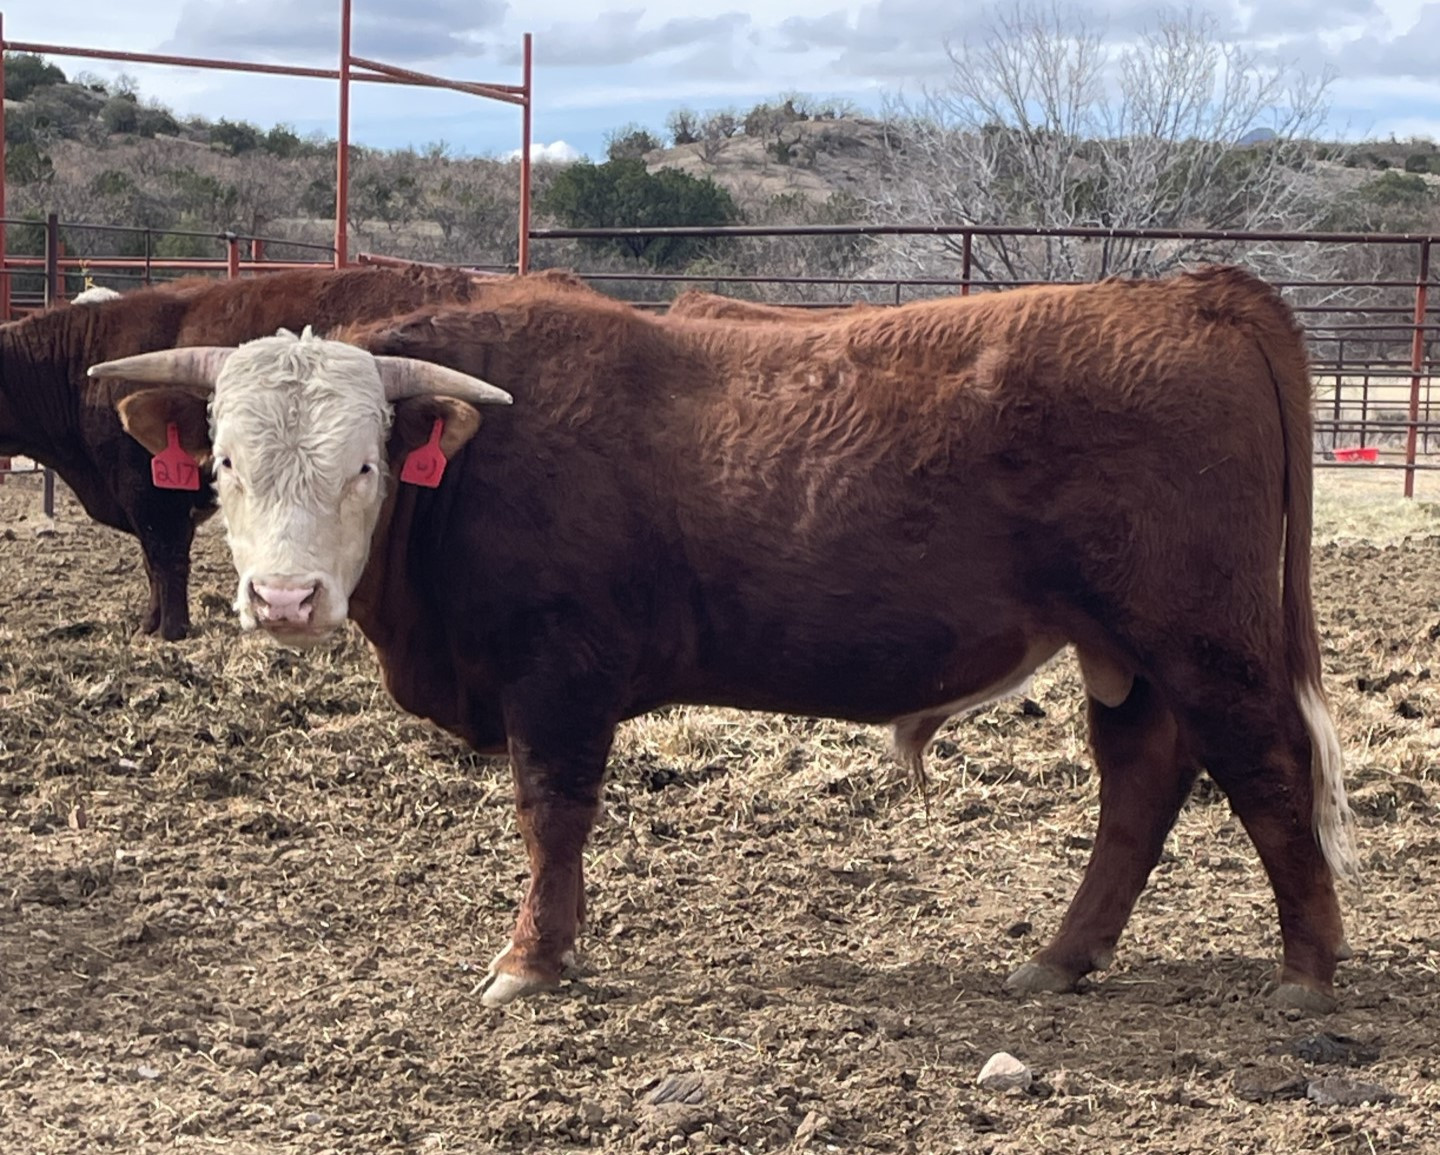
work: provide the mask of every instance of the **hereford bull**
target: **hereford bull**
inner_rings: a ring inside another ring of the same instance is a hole
[[[1077,648],[1101,793],[1098,836],[1081,886],[1054,939],[1008,980],[1018,990],[1065,989],[1105,965],[1201,767],[1221,785],[1259,852],[1277,901],[1284,953],[1276,999],[1305,1009],[1329,1008],[1342,928],[1334,881],[1353,865],[1339,742],[1324,697],[1310,586],[1310,384],[1303,340],[1279,295],[1243,271],[1220,267],[1159,282],[1112,281],[920,303],[809,327],[656,320],[616,302],[513,285],[478,308],[432,310],[349,333],[362,348],[288,333],[233,349],[177,350],[95,367],[92,373],[165,383],[120,402],[126,429],[154,450],[173,421],[197,462],[213,456],[236,569],[239,620],[296,646],[317,642],[351,617],[371,641],[394,699],[487,753],[508,749],[532,876],[509,946],[494,961],[484,999],[491,1004],[558,985],[585,915],[581,864],[616,723],[669,702],[713,704],[892,724],[899,754],[914,763],[945,718],[1011,691],[1067,643]],[[436,490],[405,483],[407,455],[430,437],[451,460]]]
[[[213,510],[214,493],[207,481],[196,492],[153,488],[148,457],[121,429],[113,405],[131,389],[121,382],[86,380],[83,369],[91,363],[149,350],[185,345],[235,343],[311,322],[319,329],[407,312],[427,303],[469,301],[474,281],[456,270],[404,269],[289,270],[231,282],[194,278],[165,287],[128,293],[121,300],[96,300],[79,308],[59,306],[0,329],[0,456],[23,454],[53,468],[73,491],[91,518],[139,538],[149,580],[149,603],[142,630],[176,640],[189,629],[187,588],[194,523]]]

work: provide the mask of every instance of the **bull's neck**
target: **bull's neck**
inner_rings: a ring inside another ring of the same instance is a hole
[[[498,685],[484,673],[482,655],[470,654],[462,687],[455,665],[454,640],[442,616],[429,601],[415,566],[424,564],[415,553],[417,496],[412,487],[399,485],[395,476],[373,536],[368,564],[350,599],[350,615],[375,650],[385,688],[403,709],[433,722],[483,753],[502,754],[506,746],[505,728],[499,707]]]
[[[0,454],[29,456],[46,465],[62,469],[75,463],[73,449],[78,441],[80,414],[80,392],[72,382],[83,377],[86,367],[71,353],[85,343],[73,339],[69,331],[78,321],[65,312],[0,327]]]
[[[396,604],[386,595],[390,582],[404,580],[403,544],[396,539],[396,533],[403,537],[409,521],[408,508],[397,516],[397,507],[400,491],[398,477],[392,472],[383,505],[373,533],[366,567],[349,599],[349,616],[373,645],[383,652],[391,647],[398,624],[383,612],[387,603]]]

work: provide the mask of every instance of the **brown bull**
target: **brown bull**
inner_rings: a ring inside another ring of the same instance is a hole
[[[1195,776],[1205,768],[1226,793],[1260,853],[1278,904],[1284,953],[1277,998],[1302,1008],[1328,1008],[1342,929],[1333,877],[1352,868],[1339,742],[1324,700],[1310,586],[1310,382],[1301,334],[1277,293],[1245,272],[1221,267],[1158,282],[1113,281],[912,304],[805,327],[655,320],[618,303],[512,285],[479,308],[432,310],[351,333],[367,350],[290,334],[233,350],[156,354],[99,370],[215,390],[211,410],[221,501],[239,574],[241,622],[304,646],[353,618],[373,643],[395,700],[486,751],[508,750],[532,876],[510,944],[493,963],[490,1003],[558,984],[585,914],[581,864],[616,723],[672,701],[884,722],[913,763],[945,718],[1011,690],[1067,643],[1078,649],[1102,808],[1091,864],[1056,937],[1009,980],[1018,990],[1067,989],[1111,955]],[[127,428],[153,446],[165,418],[188,404],[191,452],[208,456],[203,403],[176,389],[153,389],[126,402]],[[452,458],[438,490],[396,482],[401,460],[430,435]],[[292,447],[306,437],[304,475]]]

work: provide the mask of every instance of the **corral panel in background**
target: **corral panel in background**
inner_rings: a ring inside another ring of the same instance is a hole
[[[532,35],[525,33],[522,48],[522,83],[518,85],[492,84],[453,80],[401,68],[352,54],[350,36],[353,0],[340,0],[339,65],[335,70],[223,59],[121,51],[5,40],[4,14],[0,11],[0,90],[4,85],[4,51],[132,63],[141,63],[338,81],[339,106],[336,157],[336,192],[334,260],[337,266],[348,263],[347,217],[349,142],[349,98],[351,81],[360,81],[447,89],[519,106],[522,111],[522,139],[520,151],[519,269],[526,269],[530,229],[531,122],[532,100]],[[0,101],[0,318],[9,319],[10,271],[5,233],[5,176],[4,109]]]

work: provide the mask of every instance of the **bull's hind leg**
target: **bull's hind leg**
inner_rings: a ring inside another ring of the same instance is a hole
[[[1088,699],[1090,741],[1100,779],[1100,816],[1096,839],[1083,880],[1053,941],[1008,977],[1007,988],[1023,992],[1071,990],[1084,974],[1110,966],[1115,947],[1136,902],[1162,852],[1164,841],[1193,784],[1199,767],[1186,753],[1178,722],[1150,683],[1138,677],[1120,705],[1109,707],[1093,696]]]
[[[1311,764],[1311,740],[1295,694],[1266,678],[1261,685],[1237,686],[1233,681],[1219,684],[1189,701],[1184,717],[1206,768],[1224,792],[1255,846],[1271,883],[1278,909],[1283,945],[1283,958],[1275,1002],[1315,1013],[1334,1008],[1332,982],[1337,960],[1344,951],[1343,926],[1332,872],[1317,838]]]
[[[1312,781],[1310,734],[1298,700],[1277,662],[1269,662],[1213,641],[1195,647],[1168,682],[1181,721],[1194,741],[1198,757],[1224,792],[1259,853],[1279,910],[1283,960],[1274,1002],[1308,1011],[1332,1010],[1335,963],[1346,949],[1334,877],[1316,831],[1315,785]]]

